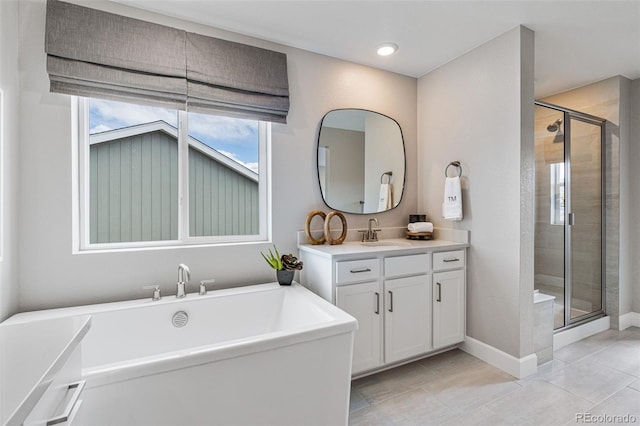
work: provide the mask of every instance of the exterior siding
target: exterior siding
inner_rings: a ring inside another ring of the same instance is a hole
[[[178,238],[178,155],[176,139],[162,132],[154,132],[92,145],[90,149],[90,243],[96,243],[171,240]]]
[[[253,235],[259,233],[258,208],[258,183],[232,170],[195,149],[189,148],[189,219],[191,236]]]
[[[178,239],[178,151],[176,138],[160,130],[148,133],[92,144],[90,150],[90,243],[105,243],[174,240]],[[196,149],[189,148],[189,231],[192,236],[254,235],[259,233],[258,183],[222,164]]]

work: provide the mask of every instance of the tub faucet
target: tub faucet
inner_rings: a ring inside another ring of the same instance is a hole
[[[178,278],[177,287],[176,298],[185,298],[186,294],[185,286],[190,282],[190,271],[187,265],[181,263],[178,268]]]

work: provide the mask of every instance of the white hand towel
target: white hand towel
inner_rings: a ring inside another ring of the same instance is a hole
[[[462,220],[463,216],[461,189],[461,182],[459,177],[447,177],[445,181],[443,211],[443,217],[447,220]]]
[[[380,189],[378,211],[385,211],[391,209],[393,206],[393,189],[391,184],[387,183],[382,183]]]
[[[433,224],[430,222],[415,222],[413,223],[409,223],[408,226],[408,230],[415,233],[422,232],[433,232]]]

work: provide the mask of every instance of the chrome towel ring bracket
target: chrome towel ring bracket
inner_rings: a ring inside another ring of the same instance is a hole
[[[445,169],[445,177],[449,177],[448,174],[448,170],[450,166],[453,166],[457,168],[458,170],[458,177],[461,177],[462,175],[462,169],[461,165],[459,161],[453,161],[449,163]]]
[[[391,171],[387,171],[389,172],[382,173],[381,178],[381,184],[385,183],[384,180],[384,177],[387,176],[387,181],[386,183],[388,184],[390,183],[393,172]]]

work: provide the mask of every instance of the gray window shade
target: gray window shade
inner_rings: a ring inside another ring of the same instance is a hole
[[[195,111],[285,123],[289,105],[286,54],[233,42],[204,36],[160,25],[55,0],[48,0],[45,46],[51,91],[73,95],[157,104],[182,109],[188,108]]]
[[[47,68],[50,77],[51,91],[81,96],[99,97],[117,100],[142,100],[148,103],[185,109],[186,93],[185,32],[168,27],[55,0],[48,0],[47,5],[45,48],[47,55]]]
[[[214,111],[240,117],[253,117],[268,121],[279,122],[286,122],[286,117],[289,107],[289,98],[286,55],[282,53],[187,32],[186,52],[187,56],[188,101],[189,109],[201,112]]]

